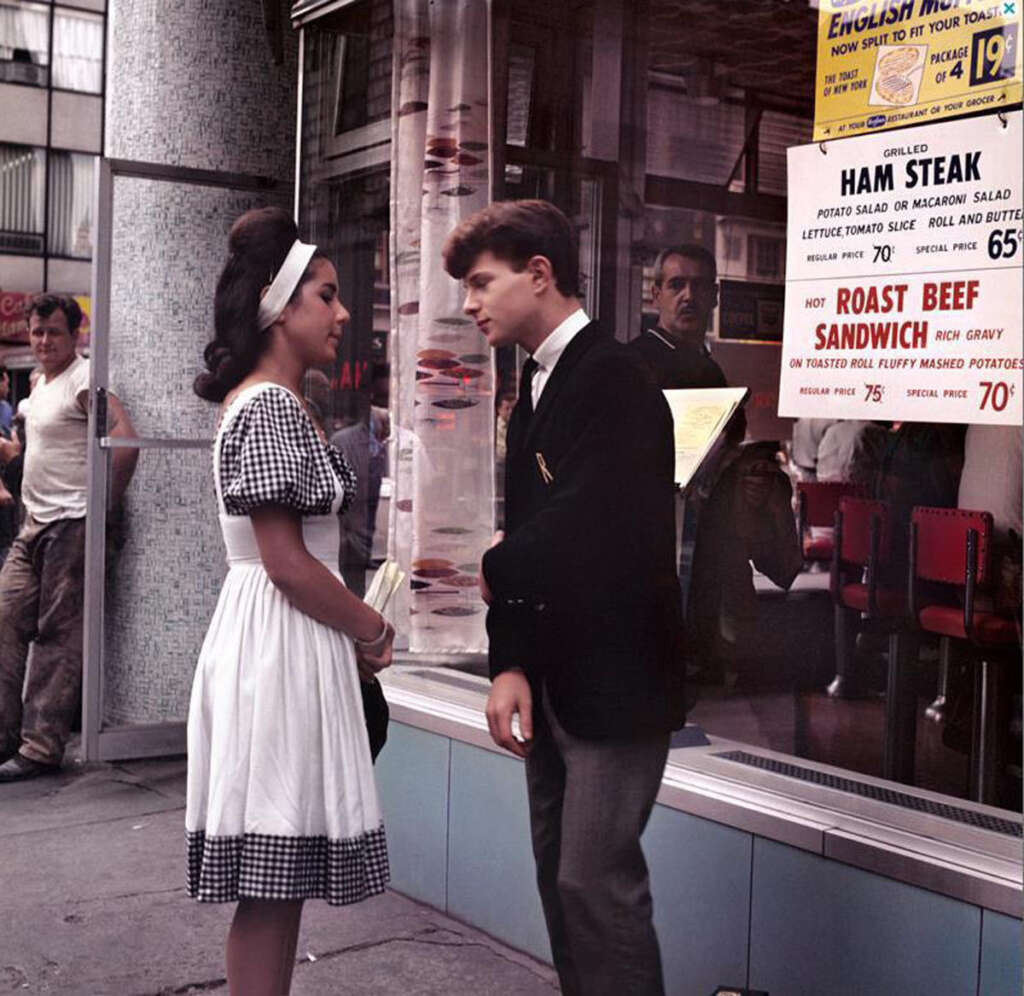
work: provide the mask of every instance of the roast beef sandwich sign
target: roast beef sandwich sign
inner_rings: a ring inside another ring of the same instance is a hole
[[[1020,111],[788,150],[788,216],[786,293],[779,412],[783,416],[856,418],[1021,425],[1022,419],[1022,260],[1024,256],[1022,209],[1022,116]]]

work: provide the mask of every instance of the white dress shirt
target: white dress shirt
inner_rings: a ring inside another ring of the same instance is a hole
[[[590,323],[590,319],[581,307],[571,314],[550,333],[531,356],[538,365],[531,382],[531,398],[534,411],[537,408],[543,389],[563,352],[575,335]]]

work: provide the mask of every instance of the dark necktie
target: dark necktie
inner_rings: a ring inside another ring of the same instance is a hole
[[[538,368],[538,363],[531,357],[526,359],[522,367],[518,399],[518,404],[522,410],[523,417],[528,422],[533,413],[532,392],[532,379],[535,372]]]

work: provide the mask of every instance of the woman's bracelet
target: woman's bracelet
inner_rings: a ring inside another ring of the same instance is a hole
[[[357,648],[365,652],[374,649],[385,641],[389,631],[390,625],[386,619],[382,615],[380,616],[382,625],[380,633],[374,638],[368,641],[364,641],[357,638],[353,638]]]

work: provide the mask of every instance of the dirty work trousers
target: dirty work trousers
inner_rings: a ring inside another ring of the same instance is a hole
[[[85,518],[59,520],[42,524],[27,516],[0,572],[0,758],[18,752],[23,756],[42,763],[60,765],[75,714],[80,707],[82,680]],[[31,645],[32,653],[27,676],[25,671]]]

